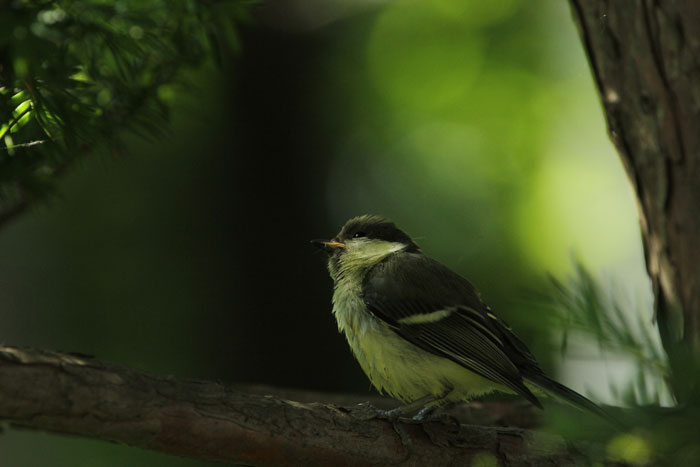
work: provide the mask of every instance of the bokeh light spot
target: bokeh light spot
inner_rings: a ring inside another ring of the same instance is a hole
[[[651,458],[651,447],[645,439],[637,435],[629,433],[625,433],[615,437],[608,443],[607,450],[609,456],[618,460],[635,465],[643,465],[648,463]]]
[[[377,18],[369,42],[367,54],[370,74],[377,90],[391,102],[405,110],[420,111],[435,111],[455,104],[469,90],[481,67],[483,51],[482,42],[463,23],[441,15],[432,4],[412,3],[397,3],[385,9]]]
[[[572,266],[571,254],[584,257],[589,266],[595,268],[607,268],[631,255],[638,243],[632,240],[638,237],[637,225],[634,218],[634,207],[631,197],[619,188],[620,176],[612,170],[615,160],[611,158],[609,164],[589,160],[582,154],[575,157],[567,157],[563,155],[553,155],[547,158],[541,167],[530,192],[529,198],[521,203],[519,215],[521,237],[525,243],[523,250],[545,269],[556,274],[569,272]]]

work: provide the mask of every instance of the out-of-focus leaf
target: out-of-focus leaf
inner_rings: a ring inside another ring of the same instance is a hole
[[[667,361],[659,347],[658,339],[653,339],[650,328],[650,323],[644,319],[645,313],[625,308],[612,293],[606,294],[603,287],[581,263],[577,262],[574,276],[569,278],[567,282],[551,278],[551,288],[546,300],[560,318],[562,333],[562,349],[566,349],[570,333],[574,330],[588,335],[596,341],[602,354],[624,355],[633,359],[639,369],[636,380],[625,387],[610,386],[611,393],[615,399],[630,405],[648,404],[660,400],[660,392],[669,393],[662,388],[670,371]],[[649,310],[645,310],[647,315],[651,315]]]
[[[0,139],[6,148],[0,153],[0,207],[14,203],[19,192],[36,199],[51,191],[59,167],[64,167],[91,150],[101,146],[111,153],[122,145],[121,139],[128,131],[149,138],[162,136],[168,124],[168,109],[177,93],[186,89],[181,72],[187,68],[198,67],[237,47],[235,25],[242,13],[243,0],[206,1],[202,0],[124,0],[116,3],[97,0],[64,0],[58,1],[9,2],[0,16],[0,50],[4,61],[13,65],[5,69],[0,86]],[[28,145],[34,141],[51,141],[52,144]],[[11,150],[11,146],[24,147],[21,153]]]

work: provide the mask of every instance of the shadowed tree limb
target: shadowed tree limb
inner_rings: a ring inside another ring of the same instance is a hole
[[[330,404],[296,402],[269,395],[250,394],[215,382],[176,379],[168,376],[158,376],[78,355],[40,350],[0,347],[0,419],[18,426],[117,442],[170,454],[212,461],[263,466],[303,465],[308,466],[335,465],[470,465],[475,456],[492,455],[504,466],[570,465],[588,461],[576,447],[557,436],[516,428],[503,428],[436,422],[413,424],[398,422],[396,428],[391,422],[374,418],[369,410],[349,409]]]

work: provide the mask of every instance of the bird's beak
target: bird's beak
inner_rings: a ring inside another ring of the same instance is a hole
[[[339,249],[347,249],[347,247],[344,243],[335,241],[321,240],[312,240],[311,243],[318,248],[322,249],[330,254]]]

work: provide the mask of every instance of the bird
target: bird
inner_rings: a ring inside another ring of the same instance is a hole
[[[339,331],[344,334],[356,359],[374,387],[406,404],[391,411],[396,416],[418,412],[414,418],[422,419],[436,408],[450,403],[465,402],[494,391],[519,394],[539,409],[543,408],[538,395],[552,395],[580,409],[592,412],[606,419],[612,418],[601,407],[587,398],[546,375],[524,342],[483,301],[472,283],[436,260],[424,254],[411,237],[386,218],[376,215],[362,215],[349,220],[332,240],[312,240],[312,244],[328,253],[328,270],[334,283],[332,309]]]

